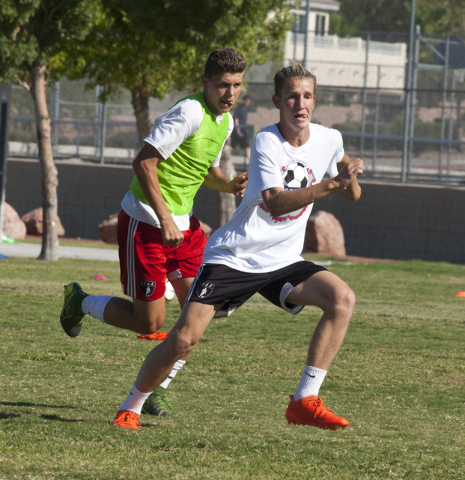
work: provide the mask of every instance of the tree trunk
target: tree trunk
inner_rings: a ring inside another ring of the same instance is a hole
[[[32,79],[31,86],[31,94],[33,98],[35,109],[38,146],[41,171],[43,222],[42,248],[38,259],[58,261],[59,257],[59,245],[57,227],[57,190],[58,180],[57,169],[54,162],[51,141],[51,124],[46,101],[45,83],[45,66],[38,66]]]
[[[149,100],[150,96],[147,91],[142,88],[138,86],[131,89],[131,103],[132,103],[138,131],[139,142],[140,146],[142,146],[146,137],[151,133],[151,123],[149,113]]]
[[[219,192],[218,210],[218,217],[219,225],[222,226],[230,220],[236,209],[236,197],[228,193]],[[232,179],[236,176],[236,172],[234,166],[231,155],[231,150],[230,139],[228,139],[224,147],[220,161],[220,167],[224,175]]]

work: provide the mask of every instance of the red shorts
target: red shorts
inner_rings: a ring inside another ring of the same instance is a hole
[[[198,220],[191,216],[189,230],[183,231],[185,238],[184,242],[177,248],[164,245],[161,230],[149,224],[134,219],[121,210],[118,218],[117,235],[118,239],[121,279],[124,295],[146,301],[152,301],[160,298],[164,295],[166,278],[171,281],[180,278],[195,277],[202,262],[203,254],[207,240]]]

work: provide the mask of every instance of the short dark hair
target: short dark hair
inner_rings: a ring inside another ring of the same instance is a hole
[[[205,65],[204,74],[207,78],[211,79],[212,77],[221,75],[227,73],[243,73],[246,68],[246,62],[243,56],[233,48],[222,48],[214,51],[210,54]]]
[[[242,99],[243,99],[244,102],[248,100],[252,100],[251,99],[250,95],[246,94],[247,95],[244,95]]]
[[[275,95],[280,96],[283,87],[286,79],[291,78],[309,78],[313,79],[314,85],[314,91],[316,90],[317,84],[316,76],[311,73],[305,68],[295,62],[291,62],[291,65],[287,66],[280,70],[276,73],[274,79]]]

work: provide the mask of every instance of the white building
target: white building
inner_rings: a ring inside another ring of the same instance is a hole
[[[340,4],[335,0],[310,0],[310,10],[307,26],[306,5],[306,0],[299,2],[292,2],[291,12],[296,18],[294,30],[287,33],[284,48],[284,65],[288,64],[290,60],[303,64],[305,55],[305,38],[307,37],[306,66],[317,78],[318,85],[324,86],[361,88],[365,86],[369,88],[394,89],[404,89],[405,69],[407,58],[407,43],[393,43],[374,41],[369,41],[367,51],[367,41],[359,37],[344,38],[328,34],[329,20],[330,14],[338,11]],[[253,66],[247,78],[251,81],[271,81],[277,63],[269,63],[259,67]]]

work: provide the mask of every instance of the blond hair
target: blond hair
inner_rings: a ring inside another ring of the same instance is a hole
[[[311,78],[314,83],[314,91],[316,90],[317,84],[316,76],[311,73],[305,68],[299,64],[292,62],[289,66],[285,67],[277,72],[274,77],[275,95],[280,96],[283,87],[286,79],[291,78]]]

